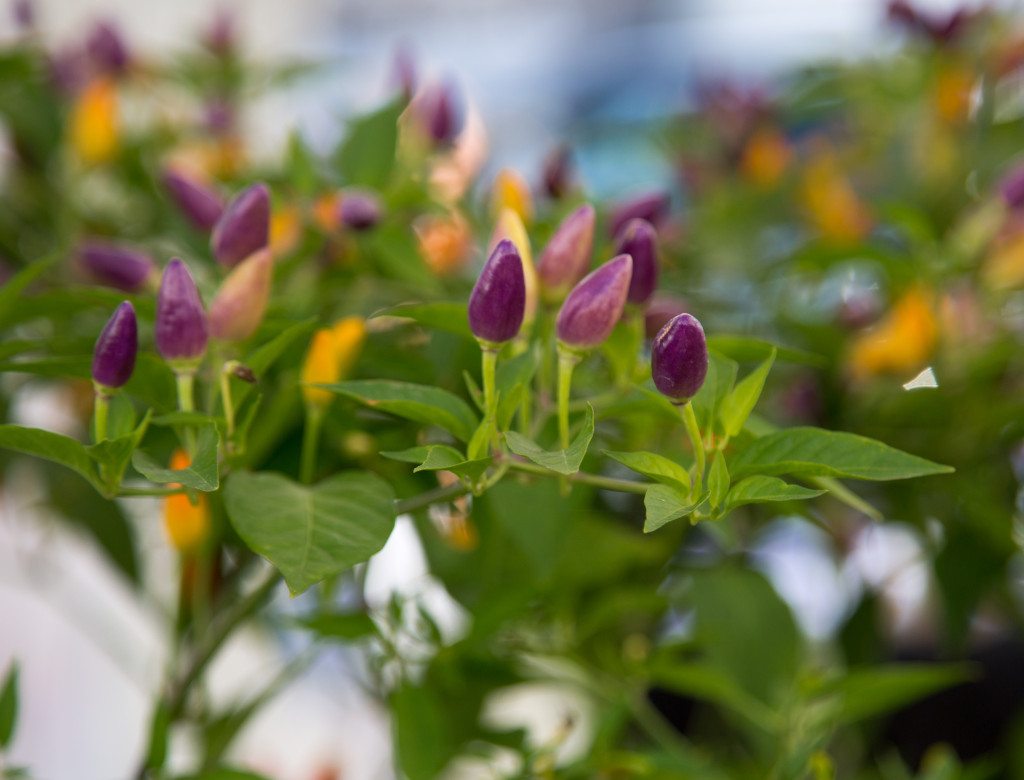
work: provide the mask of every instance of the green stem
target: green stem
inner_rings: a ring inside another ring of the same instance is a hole
[[[323,408],[313,405],[307,405],[300,464],[300,480],[306,484],[311,484],[315,476],[317,453],[324,412]]]
[[[221,397],[226,423],[226,433],[227,441],[229,445],[234,436],[235,426],[235,412],[231,392],[230,384],[231,370],[229,367],[232,363],[226,362],[220,374],[220,385]]]
[[[481,365],[484,400],[484,407],[485,419],[494,424],[496,420],[497,409],[496,384],[497,349],[493,346],[481,344]]]
[[[195,370],[181,370],[175,372],[179,411],[192,413],[195,409],[194,398],[194,388]],[[185,425],[184,430],[185,446],[190,458],[195,455],[196,445],[196,438],[194,429],[189,425]]]
[[[179,494],[187,492],[187,488],[179,488],[175,489],[169,488],[134,488],[122,487],[118,493],[118,497],[162,497]]]
[[[406,499],[396,500],[394,504],[394,510],[397,515],[410,513],[434,504],[452,500],[468,493],[470,488],[458,482],[444,487],[440,487]]]
[[[560,444],[562,450],[569,449],[569,404],[573,371],[580,358],[575,354],[566,350],[558,349],[558,371],[557,404]]]
[[[698,499],[701,494],[706,461],[706,455],[703,440],[693,407],[689,401],[682,405],[680,410],[695,457],[695,476],[693,484],[693,493]]]
[[[97,389],[95,394],[94,411],[94,439],[97,444],[107,439],[110,398],[106,393]]]
[[[635,481],[602,476],[579,471],[570,475],[562,475],[541,466],[518,460],[511,460],[507,462],[510,469],[539,476],[565,478],[570,482],[589,485],[600,488],[614,491],[641,494],[645,494],[650,485],[649,483]]]

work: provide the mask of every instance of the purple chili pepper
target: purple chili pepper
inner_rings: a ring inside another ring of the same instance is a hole
[[[234,266],[256,251],[268,245],[269,239],[270,205],[270,191],[265,183],[257,183],[244,190],[230,203],[213,229],[211,240],[211,247],[214,255],[221,264],[228,266]]]
[[[155,328],[155,337],[157,348],[163,358],[170,363],[181,362],[197,362],[205,354],[208,338],[207,320],[200,295],[190,272],[185,264],[178,258],[173,258],[165,269],[158,295]]]
[[[609,233],[612,237],[616,236],[629,221],[635,218],[642,218],[657,228],[668,217],[670,206],[670,197],[667,192],[659,190],[641,195],[619,204],[612,210],[609,223]]]
[[[521,257],[512,241],[505,239],[497,244],[481,273],[470,296],[468,307],[468,317],[471,330],[480,341],[496,344],[507,342],[517,336],[523,321],[526,302],[526,285]]]
[[[559,226],[542,252],[537,265],[537,273],[546,299],[554,301],[561,300],[572,286],[585,274],[590,265],[593,241],[595,214],[594,208],[588,204],[584,204],[570,214]]]
[[[445,146],[451,144],[462,130],[463,118],[455,88],[449,83],[427,85],[414,100],[414,110],[427,136],[438,146]]]
[[[123,74],[127,70],[129,63],[129,53],[119,30],[113,22],[107,20],[96,23],[86,41],[86,52],[98,70],[102,72],[117,75]]]
[[[617,237],[616,254],[629,254],[633,259],[633,271],[627,300],[632,304],[646,305],[652,296],[657,286],[659,271],[657,248],[657,233],[652,225],[644,219],[636,218],[627,223]]]
[[[708,368],[708,355],[704,331],[699,321],[690,314],[685,313],[676,316],[665,325],[652,344],[651,359],[652,375],[655,385],[660,392],[676,402],[686,402],[696,394],[704,383]]]
[[[339,210],[341,220],[344,225],[355,231],[365,231],[375,226],[381,218],[381,208],[380,203],[376,196],[368,192],[356,190],[350,190],[343,193]]]
[[[998,189],[1001,196],[1007,207],[1014,209],[1021,207],[1024,203],[1024,164],[1018,164],[1009,170],[1000,181],[998,185]]]
[[[109,388],[118,388],[127,383],[133,373],[137,352],[137,323],[135,311],[131,303],[125,300],[117,308],[103,329],[95,345],[92,367],[92,377],[97,384]]]
[[[542,168],[542,182],[544,191],[553,199],[557,200],[563,197],[572,189],[573,183],[571,152],[568,146],[562,145],[552,150],[545,159]]]
[[[392,66],[392,82],[399,90],[405,101],[409,102],[415,93],[416,81],[416,70],[415,61],[411,51],[407,46],[401,45],[395,51]]]
[[[129,247],[105,242],[91,240],[81,243],[77,253],[79,262],[91,278],[105,285],[130,293],[135,293],[144,289],[156,273],[156,267],[153,261],[147,254]]]
[[[169,169],[164,171],[162,179],[165,188],[185,217],[199,230],[210,231],[214,227],[224,211],[224,202],[216,192],[184,174]]]
[[[629,255],[619,255],[592,272],[576,285],[565,300],[558,315],[556,329],[559,341],[568,347],[579,350],[591,348],[606,340],[622,314],[630,284],[633,262]]]
[[[35,7],[32,0],[14,0],[12,7],[12,13],[14,22],[17,29],[21,31],[26,31],[32,29],[35,25]]]

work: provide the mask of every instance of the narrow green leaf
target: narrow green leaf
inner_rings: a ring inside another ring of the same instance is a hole
[[[744,479],[737,483],[729,490],[725,500],[725,511],[732,511],[740,506],[753,503],[778,502],[810,499],[822,495],[828,491],[811,489],[787,483],[775,477],[757,475]]]
[[[476,429],[479,421],[471,408],[462,399],[440,388],[397,381],[381,380],[360,380],[320,386],[327,390],[357,401],[371,408],[389,413],[427,425],[437,425],[447,430],[462,441],[468,441]]]
[[[224,497],[228,517],[239,535],[252,550],[268,559],[282,574],[291,592],[297,595],[316,583],[366,561],[383,547],[394,526],[394,493],[388,483],[372,473],[350,471],[337,474],[313,486],[302,485],[276,473],[235,472],[226,482]]]
[[[719,415],[725,434],[730,437],[738,435],[755,406],[761,395],[765,382],[774,362],[776,354],[774,349],[765,361],[736,385],[735,387],[722,401]]]
[[[566,450],[547,451],[528,438],[512,431],[505,432],[505,439],[511,451],[528,459],[539,465],[561,474],[570,475],[578,472],[594,434],[594,411],[592,406],[588,404],[583,426]]]
[[[0,327],[6,327],[18,319],[15,313],[20,310],[14,305],[23,299],[23,293],[34,281],[48,271],[66,251],[61,249],[31,263],[20,270],[0,287]]]
[[[810,427],[800,427],[780,431],[755,440],[733,459],[733,474],[738,477],[756,474],[776,475],[791,474],[877,480],[896,480],[937,474],[950,473],[953,469],[901,451],[875,440],[849,433],[831,431]]]
[[[634,471],[661,483],[668,485],[688,494],[691,488],[689,472],[684,467],[665,457],[655,453],[643,451],[637,452],[624,452],[606,451],[605,454]]]
[[[270,368],[280,359],[295,348],[297,344],[308,340],[315,329],[317,322],[316,318],[311,318],[290,325],[279,332],[274,338],[258,347],[246,356],[243,362],[253,373],[259,382]],[[236,386],[233,390],[233,398],[236,408],[239,408],[256,386],[241,382],[235,382]]]
[[[386,316],[410,319],[425,327],[450,333],[472,339],[473,335],[468,324],[467,304],[463,302],[435,302],[431,303],[409,303],[397,305],[374,314],[373,318]]]
[[[322,613],[298,621],[301,626],[323,638],[329,639],[354,640],[370,636],[376,633],[376,626],[368,614],[364,612],[356,613]]]
[[[218,450],[220,439],[216,426],[209,422],[200,428],[197,437],[196,452],[189,466],[183,469],[175,470],[162,466],[143,451],[137,450],[132,457],[132,463],[135,469],[152,482],[163,484],[178,483],[186,487],[200,491],[209,492],[217,490],[220,484],[218,466]]]
[[[883,519],[882,513],[877,509],[855,493],[843,483],[836,479],[828,477],[815,477],[808,479],[811,483],[819,486],[823,491],[831,494],[835,499],[852,508],[863,513],[868,517],[874,520],[879,521]]]
[[[826,365],[826,359],[821,355],[800,349],[775,344],[767,340],[752,337],[723,334],[716,334],[707,338],[708,347],[735,361],[742,362],[767,359],[773,352],[777,352],[777,359],[788,362],[816,366]]]
[[[447,470],[462,476],[466,476],[472,480],[478,479],[492,462],[491,458],[484,458],[473,460],[467,460],[463,454],[451,446],[439,444],[434,444],[415,447],[395,452],[382,452],[381,455],[396,460],[417,464],[413,472],[440,470]]]
[[[19,679],[19,667],[17,662],[12,661],[8,667],[0,694],[0,751],[7,749],[10,745],[13,737],[18,717],[19,699],[18,683]]]
[[[94,461],[85,445],[67,436],[44,430],[14,425],[0,425],[0,448],[6,449],[34,456],[54,462],[73,470],[82,476],[100,492],[104,492]]]
[[[338,151],[337,163],[348,183],[381,189],[388,182],[395,160],[398,118],[404,109],[403,101],[395,100],[377,111],[357,118],[350,123],[346,137]]]
[[[708,484],[709,498],[711,507],[717,509],[726,499],[730,486],[730,477],[724,454],[721,450],[716,450],[712,458],[708,478]]]
[[[689,500],[688,496],[669,486],[659,484],[648,488],[645,494],[644,503],[646,511],[644,529],[644,533],[650,533],[673,521],[692,513],[696,507]]]
[[[659,664],[652,672],[652,681],[661,686],[678,693],[704,700],[728,709],[769,733],[777,725],[778,717],[773,711],[738,685],[732,677],[719,669],[704,663],[685,663]]]
[[[713,350],[709,350],[709,365],[705,381],[701,388],[691,401],[702,429],[706,430],[710,428],[711,421],[717,420],[720,406],[727,395],[731,392],[735,382],[738,370],[738,364]],[[677,419],[679,412],[674,412]]]
[[[107,496],[116,494],[121,484],[125,471],[147,430],[152,416],[151,408],[136,428],[130,433],[100,442],[87,448],[90,455],[96,462]]]
[[[969,680],[973,676],[970,667],[964,665],[914,664],[909,663],[878,666],[850,670],[835,683],[826,687],[825,693],[839,697],[837,725],[849,724],[889,712],[943,689]]]

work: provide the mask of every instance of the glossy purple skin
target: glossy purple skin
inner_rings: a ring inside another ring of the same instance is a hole
[[[633,271],[627,301],[632,304],[645,305],[652,297],[657,286],[659,271],[657,244],[657,233],[653,226],[645,220],[637,218],[629,221],[618,235],[616,245],[616,254],[629,254],[633,259]]]
[[[1008,171],[1000,181],[998,187],[1000,194],[1007,207],[1014,209],[1024,206],[1024,164],[1019,164]]]
[[[381,207],[378,199],[371,193],[356,191],[349,191],[343,194],[340,206],[340,215],[342,223],[347,227],[356,231],[363,231],[374,227],[379,221],[381,217]]]
[[[213,229],[211,240],[211,248],[216,259],[223,265],[234,266],[256,251],[266,246],[269,242],[270,198],[269,188],[263,183],[257,183],[244,190],[230,203]]]
[[[415,100],[416,113],[424,130],[433,142],[438,145],[447,145],[453,142],[463,127],[463,118],[454,87],[448,83],[427,85]]]
[[[118,388],[127,383],[133,373],[137,352],[137,322],[135,312],[131,302],[125,301],[120,304],[103,329],[95,345],[92,367],[92,376],[95,382],[108,388]]]
[[[663,191],[655,191],[633,198],[618,205],[613,209],[609,219],[609,233],[612,237],[617,236],[627,223],[636,218],[644,219],[657,228],[667,218],[670,208],[670,197],[668,193]]]
[[[198,229],[204,231],[212,230],[224,211],[224,203],[218,194],[209,188],[184,175],[168,169],[163,175],[163,184],[185,217]]]
[[[556,325],[558,340],[569,347],[577,349],[589,349],[605,341],[621,316],[629,288],[633,264],[630,255],[619,255],[592,272],[577,284],[569,294],[559,312]]]
[[[558,146],[545,158],[542,170],[542,180],[543,188],[547,195],[553,199],[559,199],[566,195],[572,187],[572,171],[571,152],[567,146]]]
[[[134,293],[143,290],[156,270],[156,266],[150,257],[144,253],[128,247],[100,241],[88,241],[81,244],[78,250],[78,258],[81,265],[92,278],[105,285],[127,292]]]
[[[705,381],[708,368],[708,355],[704,331],[699,321],[687,312],[678,315],[668,322],[655,338],[652,345],[651,356],[652,377],[658,390],[674,401],[681,403],[687,401],[697,393]]]
[[[185,264],[178,258],[173,258],[165,269],[158,295],[155,328],[155,337],[157,348],[163,358],[168,361],[195,361],[201,358],[206,350],[208,338],[207,318],[200,295],[190,272]]]
[[[128,67],[130,57],[122,36],[117,27],[111,21],[101,21],[96,24],[89,36],[86,43],[86,50],[90,59],[100,71],[116,75],[124,73]]]
[[[545,291],[549,293],[559,291],[563,294],[585,274],[590,265],[592,252],[595,218],[595,210],[590,204],[584,204],[565,218],[549,241],[540,256],[537,266],[538,277]]]
[[[522,260],[515,246],[510,240],[504,239],[497,244],[482,271],[471,293],[468,306],[468,317],[471,330],[476,337],[483,341],[496,344],[507,342],[518,334],[524,318],[526,299],[526,288]]]

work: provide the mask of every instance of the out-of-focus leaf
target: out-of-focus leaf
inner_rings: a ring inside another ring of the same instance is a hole
[[[442,389],[431,386],[385,380],[360,380],[320,386],[325,389],[357,401],[373,409],[389,413],[427,425],[436,425],[447,430],[462,441],[469,441],[478,425],[477,417],[469,406],[458,397]]]
[[[397,120],[404,108],[404,102],[397,100],[374,112],[357,118],[350,123],[345,140],[339,149],[337,160],[339,168],[348,183],[380,189],[387,183],[394,165],[397,136]]]
[[[883,665],[850,670],[835,682],[825,687],[825,694],[838,697],[837,724],[847,724],[877,716],[896,709],[936,692],[971,679],[973,674],[969,666],[957,664],[908,664]]]
[[[18,688],[19,674],[19,665],[15,662],[11,662],[6,672],[0,694],[0,751],[4,750],[10,746],[14,734],[18,716],[19,702],[19,692]]]
[[[100,492],[104,492],[105,488],[99,478],[95,463],[87,448],[75,439],[45,430],[13,425],[0,425],[0,447],[45,459],[69,468],[82,476]]]
[[[409,303],[397,305],[377,313],[373,317],[393,317],[410,319],[426,327],[451,333],[472,339],[473,335],[468,324],[467,306],[466,302],[434,302],[430,303]]]
[[[218,465],[219,434],[215,425],[208,423],[200,428],[197,436],[195,454],[188,466],[183,469],[172,469],[162,466],[143,451],[137,449],[132,457],[133,467],[151,481],[162,484],[175,483],[200,491],[209,492],[217,490],[220,484]]]

